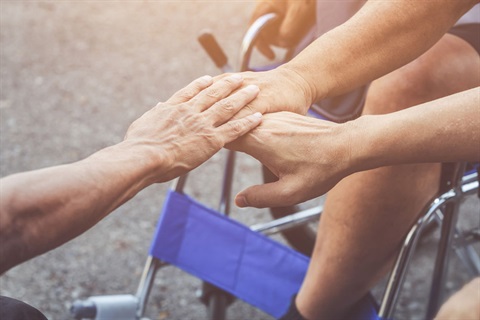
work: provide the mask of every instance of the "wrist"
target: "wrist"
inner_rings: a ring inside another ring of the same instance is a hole
[[[330,74],[323,64],[313,62],[316,60],[308,60],[306,63],[302,61],[301,57],[298,56],[294,59],[282,66],[293,74],[299,75],[306,87],[309,93],[310,105],[319,100],[329,97],[331,89],[336,88],[335,79],[329,76]]]
[[[152,184],[157,182],[161,179],[160,175],[166,171],[168,167],[169,160],[164,151],[152,145],[146,143],[133,140],[125,140],[115,145],[103,149],[86,159],[87,161],[92,160],[98,163],[105,162],[112,168],[114,168],[124,175],[132,178],[137,185],[142,189]]]
[[[292,88],[293,88],[302,94],[304,100],[302,114],[306,114],[311,105],[316,101],[317,94],[316,93],[316,87],[310,82],[305,78],[305,73],[287,63],[279,67],[275,70],[280,73],[280,78],[285,79],[289,81]]]
[[[373,148],[370,148],[371,143],[369,142],[368,133],[368,129],[367,131],[369,121],[368,116],[362,116],[362,117],[340,124],[339,128],[341,137],[343,135],[343,140],[346,147],[347,166],[346,170],[350,174],[361,171],[367,170],[371,168],[372,154]]]
[[[378,138],[378,134],[381,134],[378,129],[381,124],[377,116],[365,115],[353,120],[342,124],[342,129],[347,137],[349,152],[349,169],[350,173],[368,170],[376,168],[385,165],[382,158],[383,154],[382,140]]]

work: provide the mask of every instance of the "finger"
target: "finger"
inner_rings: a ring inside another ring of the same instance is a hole
[[[200,112],[205,110],[209,108],[214,104],[219,101],[231,94],[234,91],[240,87],[243,81],[243,77],[239,74],[233,74],[229,76],[214,82],[213,84],[195,96],[195,108]]]
[[[307,0],[302,0],[300,1],[291,2],[288,9],[285,17],[280,27],[279,31],[278,44],[283,47],[289,48],[295,46],[315,23],[315,1]]]
[[[258,208],[273,207],[278,207],[291,205],[295,204],[292,198],[291,200],[288,184],[288,180],[284,179],[277,180],[278,181],[261,185],[254,185],[240,192],[235,198],[235,204],[239,207],[254,207]]]
[[[172,97],[165,102],[172,104],[177,104],[189,101],[191,99],[197,95],[200,92],[211,85],[213,82],[213,78],[207,75],[197,79],[193,81],[188,85],[182,89],[181,89],[171,96]]]
[[[259,92],[258,86],[254,85],[248,85],[248,86],[238,91],[226,98],[214,104],[211,108],[207,109],[204,113],[205,117],[206,117],[212,120],[215,127],[223,124],[230,119],[236,114],[257,96]],[[253,112],[249,112],[250,115]]]
[[[270,46],[267,41],[263,41],[263,39],[259,39],[256,44],[256,47],[261,54],[267,58],[271,60],[274,60],[275,58],[275,54],[271,47]]]
[[[279,24],[275,24],[273,27],[271,23],[266,28],[262,30],[255,44],[255,46],[261,54],[271,60],[275,59],[275,54],[270,45],[275,43],[275,40],[278,34],[278,30]],[[282,16],[282,13],[281,13],[285,6],[282,2],[277,2],[268,0],[258,1],[250,20],[250,25],[252,25],[257,19],[266,14],[271,13],[275,13],[279,16]]]
[[[261,113],[258,112],[241,119],[235,120],[230,121],[218,127],[216,131],[220,138],[222,143],[222,147],[226,144],[235,140],[247,133],[259,125],[262,117]]]

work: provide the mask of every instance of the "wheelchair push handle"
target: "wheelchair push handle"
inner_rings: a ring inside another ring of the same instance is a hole
[[[228,66],[228,59],[224,52],[216,40],[212,33],[208,31],[204,31],[198,38],[198,40],[201,45],[213,61],[218,68],[223,69]]]

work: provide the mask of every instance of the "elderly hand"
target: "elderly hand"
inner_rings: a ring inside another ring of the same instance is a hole
[[[170,180],[187,172],[200,165],[221,149],[225,144],[234,140],[257,126],[261,121],[261,113],[247,113],[240,119],[230,120],[235,114],[256,97],[259,91],[258,86],[250,85],[232,94],[236,90],[240,88],[243,81],[239,74],[227,77],[214,83],[211,77],[203,77],[196,80],[183,89],[174,94],[166,103],[160,103],[134,122],[129,128],[124,141],[140,146],[142,150],[146,150],[153,163],[154,182],[162,182]]]
[[[261,162],[280,179],[276,182],[253,186],[241,191],[236,197],[235,201],[238,206],[243,207],[249,206],[256,207],[278,207],[296,204],[321,195],[325,193],[344,177],[349,174],[349,170],[354,167],[349,164],[350,139],[347,132],[342,129],[342,125],[285,112],[264,115],[261,125],[248,134],[231,144],[232,148],[249,154]]]
[[[264,72],[244,72],[240,74],[244,79],[243,86],[252,85],[256,85],[260,88],[260,92],[257,98],[249,103],[233,118],[237,119],[242,118],[254,112],[259,112],[263,114],[283,111],[287,111],[305,115],[309,108],[316,98],[316,93],[313,86],[309,83],[299,74],[285,65],[272,70]],[[216,77],[215,82],[230,76],[230,74],[224,74]]]
[[[276,13],[279,17],[278,21],[265,29],[260,35],[256,45],[259,51],[265,56],[270,59],[274,59],[275,55],[270,45],[288,48],[294,47],[306,34],[315,23],[316,15],[316,0],[261,0],[258,1],[251,18],[251,24],[261,16],[270,13]]]

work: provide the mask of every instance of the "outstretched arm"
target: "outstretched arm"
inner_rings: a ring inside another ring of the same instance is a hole
[[[259,160],[280,179],[276,182],[251,187],[237,194],[236,201],[237,206],[270,207],[292,205],[324,194],[343,178],[352,173],[390,165],[429,162],[450,162],[480,159],[480,88],[476,88],[397,112],[383,115],[367,115],[343,124],[337,124],[285,112],[276,113],[265,115],[261,125],[232,145],[235,149],[246,152]]]
[[[0,274],[19,263],[54,248],[86,231],[113,210],[131,198],[138,192],[151,184],[170,180],[200,165],[229,142],[244,134],[259,124],[261,119],[259,114],[250,115],[242,119],[229,121],[230,118],[258,94],[258,87],[251,86],[226,97],[241,86],[242,78],[230,77],[214,84],[209,76],[197,80],[175,94],[165,103],[160,103],[134,122],[130,127],[123,142],[99,151],[87,158],[75,163],[12,175],[0,180]]]
[[[366,1],[364,6],[348,21],[320,37],[289,62],[273,70],[264,72],[249,72],[244,74],[245,82],[259,85],[261,92],[258,98],[250,104],[249,108],[264,113],[287,111],[305,114],[312,103],[320,99],[339,95],[376,79],[414,60],[436,43],[460,17],[476,4],[479,0],[458,0],[420,1],[416,0],[376,1]]]
[[[401,0],[399,1],[367,1],[357,14],[342,25],[332,30],[316,40],[292,61],[286,64],[285,68],[301,75],[310,86],[313,102],[317,99],[339,95],[384,75],[404,65],[418,57],[425,52],[432,46],[454,25],[457,20],[478,2],[478,0],[465,0],[453,1],[447,0],[431,1]]]

